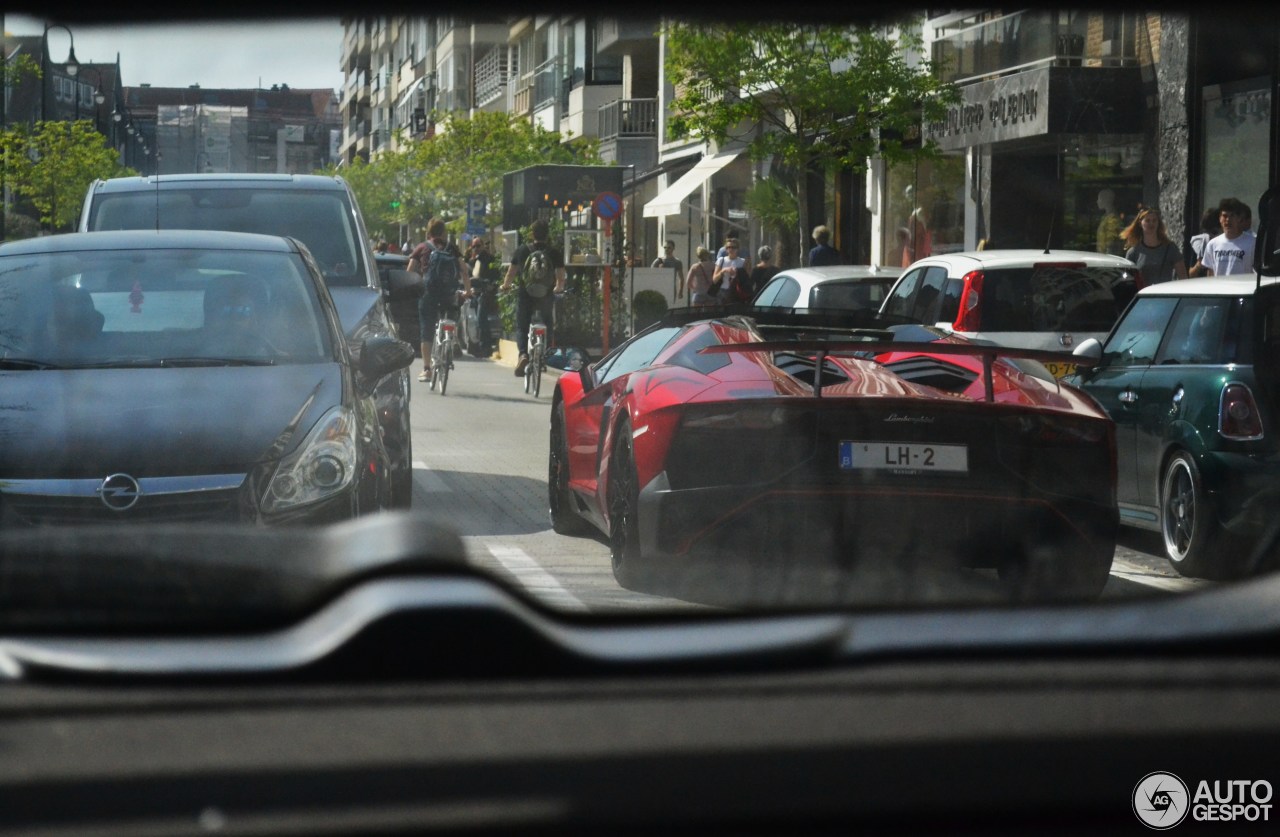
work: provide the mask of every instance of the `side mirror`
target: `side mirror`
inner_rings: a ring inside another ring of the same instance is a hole
[[[415,299],[421,296],[423,292],[423,277],[408,270],[396,269],[388,269],[385,274],[383,285],[390,299],[396,300],[410,298]]]
[[[375,337],[364,341],[358,352],[359,383],[366,395],[371,394],[378,381],[386,376],[411,365],[415,356],[414,349],[410,344],[392,337]]]
[[[1072,355],[1090,360],[1095,364],[1101,360],[1102,354],[1102,344],[1095,338],[1087,338],[1074,348]]]
[[[1253,265],[1255,272],[1263,276],[1273,277],[1280,276],[1280,187],[1274,186],[1263,193],[1258,204],[1258,222]]]

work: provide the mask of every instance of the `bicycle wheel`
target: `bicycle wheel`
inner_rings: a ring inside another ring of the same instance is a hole
[[[539,397],[540,391],[541,376],[543,364],[543,352],[540,345],[535,355],[531,356],[528,368],[528,373],[531,379],[531,385],[530,387],[533,397]]]
[[[430,377],[430,390],[436,391],[440,375],[441,361],[440,342],[434,341],[431,348],[432,371]]]
[[[526,394],[531,393],[532,375],[535,367],[536,351],[536,347],[530,347],[529,359],[526,365],[524,373],[524,390]]]
[[[446,393],[447,385],[450,371],[453,365],[454,341],[450,340],[445,342],[444,349],[441,353],[443,359],[439,366],[439,381],[440,387],[439,392],[443,397]]]

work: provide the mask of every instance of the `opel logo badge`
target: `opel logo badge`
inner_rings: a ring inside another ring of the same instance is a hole
[[[97,490],[98,495],[105,506],[114,511],[121,512],[132,508],[138,501],[142,494],[140,486],[136,479],[126,474],[116,473],[105,478]]]
[[[1069,333],[1065,333],[1060,336],[1059,340],[1062,346],[1067,347],[1073,345],[1073,336]]]

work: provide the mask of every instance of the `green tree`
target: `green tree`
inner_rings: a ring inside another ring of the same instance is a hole
[[[438,197],[438,214],[450,220],[452,229],[459,232],[464,225],[466,201],[469,195],[483,195],[487,202],[486,225],[495,227],[501,220],[504,174],[530,166],[544,164],[602,165],[596,138],[580,138],[566,143],[560,133],[548,130],[512,114],[497,112],[480,112],[469,118],[460,114],[435,114],[439,128],[433,138],[417,143],[411,168],[421,173],[427,189]]]
[[[921,39],[908,27],[891,36],[884,27],[753,21],[739,24],[669,23],[662,28],[667,39],[665,73],[675,90],[667,130],[673,138],[697,136],[713,141],[745,140],[752,159],[770,159],[784,170],[779,182],[795,196],[799,252],[806,253],[809,229],[807,172],[865,171],[870,158],[880,156],[890,163],[939,152],[928,143],[915,150],[903,138],[919,135],[922,123],[943,118],[947,105],[959,99],[958,89],[938,78],[930,61],[922,57],[913,63],[909,56],[923,54]]]
[[[414,148],[384,151],[369,161],[359,157],[352,163],[341,166],[329,166],[318,172],[327,175],[338,175],[347,180],[356,196],[371,236],[397,240],[402,225],[408,227],[413,236],[420,236],[422,229],[436,210],[435,197],[425,186],[422,174],[414,165]]]
[[[105,137],[97,131],[90,120],[74,121],[40,121],[31,126],[20,125],[7,129],[0,136],[0,147],[3,151],[5,180],[15,192],[29,199],[39,214],[40,221],[54,231],[73,229],[77,222],[86,190],[94,179],[124,176],[137,173],[119,163],[119,154],[108,145]]]

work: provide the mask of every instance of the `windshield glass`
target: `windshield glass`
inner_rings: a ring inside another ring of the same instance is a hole
[[[1280,174],[1273,92],[1280,75],[1280,28],[1267,21],[1174,9],[848,10],[707,19],[681,10],[630,15],[549,7],[538,14],[397,8],[295,20],[298,35],[259,45],[253,22],[228,22],[215,38],[190,21],[168,21],[166,48],[138,38],[147,23],[9,15],[0,292],[0,439],[16,413],[80,462],[24,457],[21,477],[0,471],[0,514],[21,480],[26,508],[75,466],[76,496],[120,528],[158,523],[327,528],[398,512],[442,521],[463,539],[467,563],[564,612],[625,615],[1088,602],[1193,593],[1262,576],[1280,551],[1264,514],[1280,475],[1274,334],[1246,281],[1219,298],[1208,282],[1250,279],[1263,236],[1259,197]],[[238,477],[216,515],[153,502],[166,487],[140,482],[137,506],[108,508],[115,473],[140,479]],[[98,247],[101,237],[202,231],[293,238],[294,252]],[[114,428],[90,427],[83,402],[111,391]],[[84,238],[75,250],[15,250],[70,234]],[[263,367],[143,378],[202,363]],[[163,469],[145,442],[168,433]]]
[[[367,258],[346,197],[342,190],[322,191],[241,187],[165,189],[159,192],[140,181],[135,191],[95,196],[87,223],[87,231],[146,229],[195,229],[261,233],[295,237],[305,243],[324,272],[326,281],[334,285],[364,285],[363,260]]]
[[[0,358],[11,367],[19,360],[55,367],[111,366],[180,360],[237,358],[284,364],[322,362],[332,350],[310,278],[300,257],[279,253],[240,253],[157,250],[119,250],[30,255],[0,256]]]

